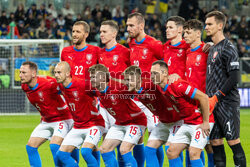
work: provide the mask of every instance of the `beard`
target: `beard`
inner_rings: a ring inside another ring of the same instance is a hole
[[[79,45],[83,42],[83,38],[84,37],[80,38],[76,41],[78,42],[73,43],[75,42],[72,43],[75,45]]]

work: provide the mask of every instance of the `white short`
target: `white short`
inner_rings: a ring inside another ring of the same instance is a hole
[[[115,119],[114,117],[110,115],[106,109],[102,107],[99,107],[99,110],[105,122],[105,129],[103,133],[105,133],[103,134],[107,133],[110,128],[110,127],[114,125],[116,120]]]
[[[114,139],[122,141],[125,141],[134,144],[138,144],[139,139],[143,136],[144,132],[146,127],[145,126],[137,125],[126,125],[128,126],[113,125],[109,130],[105,138],[106,139]]]
[[[167,142],[165,141],[171,142],[172,139],[174,135],[182,125],[183,124],[183,120],[179,120],[181,121],[178,121],[174,123],[165,123],[159,122],[157,126],[153,129],[149,137],[148,141],[151,140],[161,140]]]
[[[170,142],[175,143],[182,143],[187,144],[193,147],[201,149],[204,149],[209,140],[209,136],[206,136],[204,139],[201,129],[195,129],[200,125],[195,125],[183,124],[179,129],[177,132],[174,136],[172,141]],[[213,127],[214,123],[209,123],[210,127],[210,133]]]
[[[39,137],[49,139],[53,136],[58,136],[64,138],[73,126],[74,121],[72,120],[74,119],[68,119],[66,120],[54,122],[49,123],[47,122],[42,121],[33,131],[31,135],[31,137]]]
[[[78,129],[72,128],[63,141],[61,145],[71,145],[77,147],[79,149],[83,143],[87,142],[95,145],[96,146],[100,140],[102,136],[104,128],[105,127],[99,126],[94,126],[87,129]]]
[[[148,132],[150,132],[156,127],[159,122],[159,120],[157,116],[153,115],[153,114],[144,104],[139,101],[133,100],[138,107],[144,112],[147,118],[147,126]]]

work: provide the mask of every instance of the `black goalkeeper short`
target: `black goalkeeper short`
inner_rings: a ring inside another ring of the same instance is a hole
[[[240,137],[240,107],[237,105],[232,105],[224,103],[218,103],[216,107],[213,112],[214,113],[215,123],[211,132],[210,136],[210,140],[217,139],[226,138],[226,140],[234,140]]]

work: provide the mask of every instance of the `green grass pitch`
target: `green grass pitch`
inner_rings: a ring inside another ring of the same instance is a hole
[[[39,124],[40,118],[38,115],[27,115],[23,116],[0,116],[0,167],[29,167],[28,159],[25,148],[25,146],[33,129]],[[250,151],[249,147],[250,143],[250,135],[249,131],[250,123],[250,109],[241,109],[241,140],[247,159],[247,166],[250,166]],[[51,152],[50,151],[48,141],[39,148],[39,152],[42,160],[42,165],[45,167],[52,167],[54,166]],[[226,145],[227,163],[227,167],[234,167],[231,149]],[[80,166],[86,166],[85,161],[81,158],[80,162]],[[167,159],[165,155],[164,166],[168,166]],[[146,134],[145,141],[146,141],[148,136]],[[101,166],[105,166],[104,165],[103,161],[101,165]]]

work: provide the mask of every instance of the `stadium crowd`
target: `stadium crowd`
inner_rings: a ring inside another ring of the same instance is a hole
[[[86,6],[79,14],[70,7],[70,3],[66,3],[64,8],[60,11],[55,10],[53,4],[41,4],[38,8],[36,4],[32,4],[27,10],[23,4],[19,4],[15,12],[7,13],[4,9],[1,13],[0,22],[0,39],[11,39],[10,27],[15,26],[15,38],[22,39],[64,39],[67,44],[65,45],[70,45],[72,40],[71,32],[73,24],[77,21],[83,20],[89,23],[91,29],[86,42],[96,45],[101,45],[99,34],[100,25],[102,21],[113,19],[118,23],[119,27],[118,42],[122,44],[126,45],[126,40],[128,35],[125,23],[129,14],[140,10],[136,6],[131,12],[127,6],[123,7],[119,5],[112,9],[107,5],[101,6],[100,4],[96,4],[92,10],[90,6]],[[226,37],[232,41],[238,48],[240,57],[249,55],[250,51],[250,19],[245,15],[241,16],[235,15],[230,15],[224,6],[220,9],[227,17],[227,23],[225,29]],[[163,42],[166,42],[165,33],[165,27],[164,25],[166,16],[171,16],[171,10],[178,8],[175,1],[169,1],[167,13],[158,14],[150,12],[146,10],[144,15],[146,23],[145,28],[145,32],[150,35]],[[193,18],[198,19],[204,22],[204,17],[208,12],[206,7],[200,8],[197,1],[191,1],[189,2],[183,1],[180,5],[178,14],[187,20]],[[202,37],[204,41],[209,41],[204,30]],[[213,10],[218,10],[218,6],[214,6]],[[142,1],[147,4],[150,4],[150,1]]]

